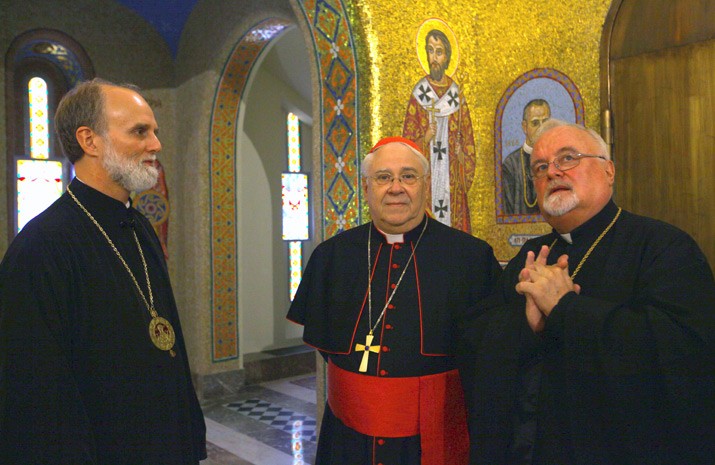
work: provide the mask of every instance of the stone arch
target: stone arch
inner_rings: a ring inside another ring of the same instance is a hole
[[[320,161],[320,184],[321,210],[316,212],[320,219],[320,236],[325,239],[360,223],[360,210],[358,190],[359,182],[358,137],[357,133],[358,107],[357,59],[346,10],[340,0],[300,0],[295,2],[299,26],[309,37],[317,81],[314,80],[314,121],[318,121],[314,144],[314,157]],[[267,18],[254,25],[235,45],[220,76],[211,114],[209,144],[209,183],[210,187],[212,352],[213,361],[238,359],[238,310],[237,230],[236,163],[238,142],[235,124],[239,119],[240,104],[251,72],[259,57],[274,38],[291,25],[290,21],[280,18]]]

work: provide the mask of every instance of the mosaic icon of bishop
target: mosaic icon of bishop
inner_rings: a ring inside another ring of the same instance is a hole
[[[459,54],[457,40],[450,27],[441,19],[431,18],[422,23],[416,35],[417,56],[426,74],[413,88],[406,111],[402,135],[420,145],[430,162],[431,180],[428,190],[428,201],[435,218],[445,224],[467,232],[472,232],[467,195],[474,177],[475,161],[475,145],[471,120],[467,103],[459,84],[453,79],[459,60]]]

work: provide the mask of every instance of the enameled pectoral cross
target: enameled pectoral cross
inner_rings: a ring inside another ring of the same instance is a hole
[[[359,369],[359,372],[363,372],[363,373],[367,371],[368,361],[370,352],[379,353],[380,347],[379,345],[371,345],[374,338],[372,330],[366,337],[365,345],[357,343],[356,348],[357,351],[364,351]]]

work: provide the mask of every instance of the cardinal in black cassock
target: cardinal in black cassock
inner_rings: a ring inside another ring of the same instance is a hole
[[[500,269],[490,246],[470,235],[444,225],[426,215],[424,208],[424,177],[428,168],[414,143],[402,138],[387,138],[378,143],[363,163],[365,186],[373,222],[346,231],[324,242],[313,252],[287,318],[304,326],[304,341],[319,350],[328,363],[328,397],[318,445],[317,464],[451,465],[466,464],[468,444],[463,393],[454,355],[461,321],[475,304],[493,292]]]

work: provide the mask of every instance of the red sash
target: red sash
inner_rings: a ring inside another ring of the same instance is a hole
[[[468,464],[469,446],[464,399],[458,370],[420,377],[386,378],[364,375],[344,370],[328,362],[328,404],[335,415],[347,426],[364,435],[391,438],[420,435],[422,451],[421,464],[426,465],[464,465]]]

